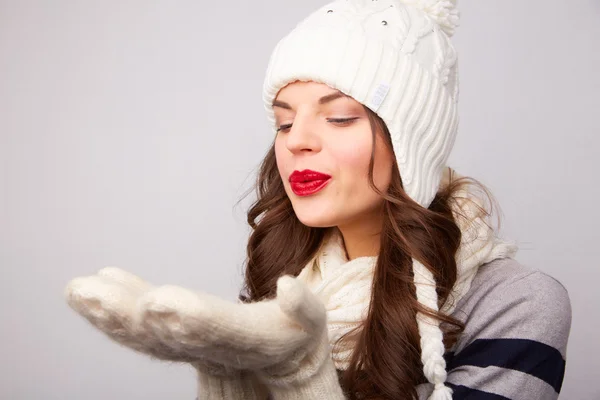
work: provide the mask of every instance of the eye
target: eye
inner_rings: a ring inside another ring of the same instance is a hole
[[[361,117],[353,117],[351,118],[328,118],[327,121],[332,123],[341,125],[342,126],[347,126],[349,125],[356,120],[360,118]],[[285,125],[281,125],[277,128],[277,132],[281,131],[285,133],[291,128],[293,124],[283,124]]]
[[[350,118],[331,118],[327,119],[328,121],[334,123],[339,124],[343,126],[345,126],[349,125],[356,120],[360,118],[358,117],[354,117]]]
[[[285,124],[283,125],[282,125],[277,128],[277,132],[284,131],[285,131],[289,130],[292,126],[292,124]]]

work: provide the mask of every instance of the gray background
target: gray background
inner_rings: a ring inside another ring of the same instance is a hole
[[[73,277],[91,274],[105,265],[119,265],[155,283],[174,283],[233,299],[237,292],[248,230],[244,214],[251,198],[234,206],[253,181],[255,170],[271,139],[261,101],[262,78],[273,46],[295,23],[324,2],[316,0],[141,1],[14,1],[0,1],[0,310],[1,331],[0,399],[194,399],[196,383],[191,367],[155,362],[111,342],[65,305],[63,286]],[[600,366],[598,264],[599,182],[600,39],[600,2],[596,0],[462,0],[462,23],[454,39],[460,55],[460,131],[450,163],[461,173],[479,178],[492,189],[503,208],[503,235],[518,240],[522,247],[516,259],[557,277],[568,288],[573,304],[573,322],[562,399],[600,399]]]

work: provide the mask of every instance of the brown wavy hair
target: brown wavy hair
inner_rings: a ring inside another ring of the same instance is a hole
[[[373,181],[374,149],[373,144],[369,168],[369,185],[384,199],[381,244],[374,273],[370,305],[366,319],[358,328],[344,336],[335,345],[352,338],[356,344],[347,370],[338,372],[340,383],[349,399],[413,399],[417,397],[415,386],[426,381],[422,371],[420,340],[415,313],[421,311],[441,321],[446,349],[452,346],[464,328],[463,324],[450,316],[427,309],[417,302],[413,277],[412,258],[418,260],[432,272],[436,282],[440,307],[446,301],[457,278],[456,253],[461,242],[461,231],[451,210],[458,191],[470,184],[481,189],[489,201],[490,207],[479,207],[482,215],[491,215],[494,204],[493,197],[483,184],[470,177],[454,178],[451,168],[449,182],[441,186],[430,206],[426,210],[404,192],[398,164],[394,161],[390,186],[385,193],[378,190]],[[238,299],[244,302],[252,302],[275,297],[277,277],[287,274],[297,276],[303,268],[316,254],[331,228],[309,227],[300,222],[295,214],[278,171],[273,144],[260,165],[255,188],[257,197],[247,213],[247,221],[252,229],[247,246],[243,286]],[[383,120],[364,105],[368,114],[374,143],[378,133],[391,150],[392,144],[389,132]]]

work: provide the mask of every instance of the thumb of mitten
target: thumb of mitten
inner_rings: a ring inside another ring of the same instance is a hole
[[[328,339],[326,324],[327,319],[325,307],[318,297],[301,281],[289,276],[279,277],[276,300],[282,311],[293,321],[298,324],[298,328],[308,333],[311,340],[307,341],[305,345],[297,349],[292,355],[282,362],[256,372],[257,376],[268,385],[283,385],[298,384],[311,378],[318,373],[322,366],[331,355]]]
[[[279,278],[277,282],[277,301],[282,311],[293,321],[297,322],[302,330],[315,335],[321,333],[326,325],[326,311],[324,305],[312,291],[301,281],[289,275],[286,275]]]

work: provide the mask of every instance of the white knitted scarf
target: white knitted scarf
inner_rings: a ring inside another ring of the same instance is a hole
[[[349,261],[346,256],[342,237],[338,229],[333,229],[319,252],[304,268],[297,277],[305,282],[324,302],[327,311],[329,336],[333,360],[337,369],[347,369],[353,346],[352,340],[345,340],[334,347],[339,338],[360,324],[367,316],[372,282],[377,256],[360,257]],[[455,218],[462,232],[461,244],[456,256],[458,277],[451,294],[442,308],[442,313],[451,314],[457,303],[468,291],[479,266],[498,258],[512,257],[516,254],[518,247],[515,242],[502,240],[485,223],[481,217],[481,213],[467,198],[482,206],[481,199],[469,192],[463,190],[458,193],[457,205],[463,217],[454,212]]]

